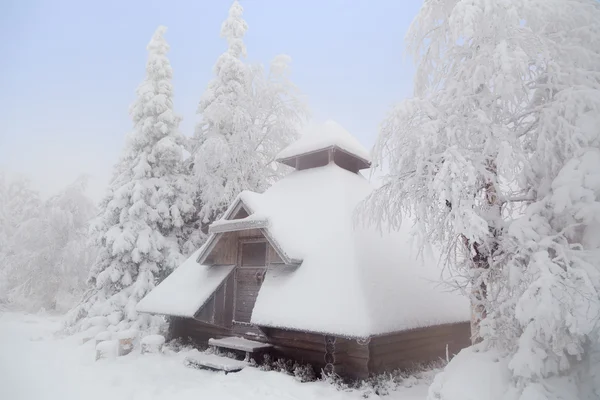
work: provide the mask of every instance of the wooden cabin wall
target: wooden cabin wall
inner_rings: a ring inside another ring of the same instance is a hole
[[[366,379],[369,375],[369,360],[370,356],[368,343],[360,344],[354,339],[339,338],[335,345],[336,347],[336,373],[341,376],[354,379]]]
[[[216,244],[207,258],[213,265],[234,265],[237,263],[238,251],[238,237],[237,232],[229,232],[223,234]]]
[[[470,322],[441,325],[380,336],[371,338],[369,345],[369,370],[372,374],[394,369],[411,369],[417,364],[435,361],[446,358],[446,348],[448,344],[448,353],[450,357],[471,344],[470,337]]]
[[[352,156],[342,151],[337,150],[333,150],[334,154],[334,163],[340,167],[344,169],[348,170],[354,173],[358,173],[359,169],[356,159]]]
[[[273,353],[276,357],[280,357],[293,360],[305,364],[311,364],[317,373],[324,368],[326,363],[324,359],[326,347],[324,335],[312,333],[293,331],[274,328],[264,328],[269,343],[275,346]]]
[[[324,166],[329,163],[329,150],[324,150],[300,156],[296,158],[296,164],[295,168],[298,170],[302,170],[312,168]]]
[[[212,324],[230,329],[232,326],[232,320],[234,309],[234,275],[232,272],[224,282],[209,299],[196,315],[195,318],[205,323]],[[218,265],[212,268],[219,268]]]
[[[258,238],[265,238],[260,229],[251,229],[241,231],[224,233],[223,235],[216,244],[207,258],[212,264],[219,265],[237,265],[238,263],[239,239]],[[272,246],[267,242],[267,263],[283,263],[283,261]]]
[[[275,249],[269,244],[266,245],[268,246],[267,253],[267,263],[270,264],[276,264],[283,263],[283,261]]]
[[[262,233],[260,229],[246,229],[248,230],[243,230],[234,232],[238,234],[238,238],[254,238],[259,237],[259,238],[264,236]]]
[[[235,308],[234,321],[249,323],[257,297],[259,291],[262,284],[260,276],[264,275],[265,267],[244,267],[236,269],[236,279]]]
[[[222,338],[231,336],[231,331],[226,328],[207,324],[190,318],[174,317],[170,317],[169,332],[169,338],[172,339],[181,338],[184,342],[192,344],[201,348],[206,348],[208,345],[208,340],[211,338]]]
[[[354,379],[364,379],[372,375],[396,369],[410,369],[419,364],[445,359],[446,355],[446,345],[448,345],[448,353],[451,357],[470,344],[470,326],[469,322],[430,327],[374,337],[367,342],[363,342],[347,338],[326,336],[322,334],[303,332],[274,328],[262,328],[266,336],[257,336],[253,333],[240,330],[233,331],[226,328],[206,324],[196,320],[184,318],[172,318],[170,328],[171,337],[191,338],[191,342],[201,347],[206,347],[209,339],[231,336],[242,336],[248,339],[262,341],[272,344],[274,348],[272,352],[274,356],[312,365],[317,373],[326,368],[328,362],[333,365],[333,371],[343,377]]]

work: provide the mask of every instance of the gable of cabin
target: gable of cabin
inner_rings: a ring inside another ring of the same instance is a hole
[[[244,261],[241,256],[241,248],[243,243],[248,243],[253,241],[258,242],[265,243],[265,265],[274,264],[280,264],[284,262],[276,251],[268,241],[261,229],[250,229],[240,231],[226,232],[219,235],[215,244],[206,257],[204,263],[210,265],[233,265],[240,266]]]
[[[234,270],[198,311],[195,316],[195,320],[229,329],[241,324],[249,324],[254,306],[266,272],[267,266],[273,264],[281,264],[283,261],[264,235],[260,228],[221,233],[215,244],[206,257],[205,263],[212,265],[212,268],[218,268],[229,265],[235,265]]]

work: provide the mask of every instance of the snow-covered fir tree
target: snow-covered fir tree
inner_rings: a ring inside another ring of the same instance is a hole
[[[204,225],[217,218],[237,194],[244,190],[262,191],[283,173],[273,162],[278,152],[297,137],[299,128],[307,116],[307,110],[300,98],[297,90],[288,77],[290,58],[283,55],[276,57],[271,64],[269,73],[266,77],[263,68],[244,63],[243,59],[246,55],[246,48],[243,39],[248,27],[242,16],[244,8],[235,0],[229,11],[228,18],[222,23],[221,36],[227,40],[228,48],[218,59],[214,67],[215,76],[201,97],[198,112],[201,116],[201,121],[197,126],[193,142],[194,168],[200,190],[199,199],[200,217]]]
[[[384,184],[366,204],[375,220],[402,223],[402,213],[412,215],[424,243],[436,243],[445,249],[447,265],[470,286],[474,311],[474,334],[484,342],[477,348],[495,349],[508,359],[510,400],[559,399],[566,385],[572,399],[595,398],[600,387],[584,370],[598,345],[600,270],[600,244],[597,239],[600,204],[600,119],[600,3],[594,0],[492,1],[427,0],[414,21],[407,37],[417,68],[414,97],[395,107],[382,125],[374,156],[389,168]],[[430,392],[431,399],[456,400],[442,390]],[[469,373],[468,366],[463,365],[447,379]]]
[[[130,113],[134,127],[128,138],[121,160],[115,167],[115,172],[106,197],[102,202],[100,215],[94,220],[91,229],[92,237],[99,248],[99,254],[91,271],[89,281],[90,289],[82,304],[70,312],[70,323],[82,320],[77,326],[85,329],[89,324],[90,317],[106,315],[114,331],[131,328],[148,329],[154,317],[139,314],[134,310],[138,301],[183,261],[193,228],[192,224],[196,214],[194,203],[195,192],[184,164],[182,138],[178,129],[180,118],[173,110],[172,68],[166,54],[170,48],[164,38],[166,28],[161,26],[156,31],[147,47],[149,53],[146,68],[146,78],[137,90],[137,98],[130,108]]]
[[[2,259],[2,265],[4,269],[5,301],[12,306],[31,311],[37,311],[43,308],[50,310],[65,310],[72,306],[83,291],[89,268],[95,254],[95,248],[88,241],[89,220],[95,215],[96,210],[92,201],[85,193],[87,178],[81,177],[62,191],[41,204],[37,210],[22,221],[11,235]],[[25,204],[29,201],[30,191],[26,191],[28,197],[19,199]]]

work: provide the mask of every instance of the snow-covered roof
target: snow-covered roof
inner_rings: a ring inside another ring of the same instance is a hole
[[[327,166],[293,172],[263,193],[244,192],[239,196],[248,210],[269,219],[270,225],[264,230],[276,240],[286,254],[303,262],[296,268],[273,267],[269,270],[259,293],[250,321],[259,325],[329,333],[357,337],[365,337],[395,331],[468,320],[470,311],[467,299],[456,293],[449,293],[436,283],[440,278],[440,270],[436,260],[428,259],[423,263],[410,243],[409,226],[405,226],[402,231],[389,233],[355,223],[355,208],[374,188],[364,177],[331,164]]]
[[[361,159],[369,163],[371,160],[369,152],[351,134],[335,121],[329,120],[321,125],[316,125],[309,129],[297,140],[281,151],[277,156],[277,160],[283,160],[324,149],[336,147]]]
[[[202,248],[192,254],[183,264],[173,271],[170,275],[139,302],[136,308],[137,312],[141,312],[186,317],[193,317],[232,271],[235,266],[222,266],[214,267],[198,264],[196,260]]]
[[[437,260],[430,258],[420,259],[411,243],[410,224],[404,224],[402,231],[385,231],[355,223],[355,208],[374,188],[364,177],[332,164],[322,167],[294,171],[261,194],[246,191],[241,193],[225,214],[224,219],[231,218],[241,204],[248,213],[249,221],[268,221],[260,229],[289,266],[280,265],[269,267],[252,312],[251,322],[261,326],[302,330],[358,338],[440,324],[468,321],[471,315],[467,298],[440,285],[440,270]],[[139,303],[138,311],[184,316],[193,316],[231,271],[233,267],[216,266],[212,268],[198,263],[222,236],[218,232],[212,234],[204,245]],[[227,227],[238,229],[232,223],[216,222],[217,230]]]

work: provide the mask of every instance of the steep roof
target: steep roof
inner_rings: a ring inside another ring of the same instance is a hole
[[[374,228],[355,224],[355,207],[374,189],[366,179],[332,164],[324,167],[295,171],[263,193],[243,192],[239,197],[251,212],[269,220],[269,226],[265,229],[277,242],[286,254],[301,261],[301,265],[295,268],[274,267],[269,270],[257,298],[251,321],[259,325],[361,337],[439,324],[469,320],[469,307],[467,299],[455,293],[449,293],[435,283],[441,278],[436,260],[429,259],[422,263],[411,246],[408,225],[399,232],[381,232]]]
[[[185,316],[193,316],[231,271],[231,266],[209,266],[201,265],[225,232],[259,228],[287,265],[270,266],[256,300],[251,319],[253,324],[354,337],[364,337],[434,325],[466,321],[471,317],[468,301],[464,296],[449,292],[439,285],[440,269],[436,260],[431,258],[417,259],[416,249],[411,245],[410,220],[399,231],[381,230],[356,223],[356,206],[373,191],[373,185],[362,176],[331,163],[325,166],[294,171],[261,194],[247,191],[240,193],[221,219],[212,224],[208,241],[180,267],[139,303],[139,311]],[[346,130],[329,120],[324,126],[306,134],[279,154],[279,159],[287,159],[333,147],[363,160],[365,164],[369,162],[369,154]],[[231,219],[243,207],[248,215],[244,218]]]
[[[329,120],[323,124],[314,126],[306,131],[298,140],[294,142],[284,149],[277,155],[276,159],[281,162],[284,160],[310,153],[334,147],[338,148],[364,161],[368,164],[371,162],[369,151],[364,148],[354,137],[335,121]]]
[[[195,252],[181,265],[140,301],[136,307],[137,312],[143,312],[184,317],[193,317],[232,271],[234,266],[222,266],[215,268],[197,263],[196,259],[202,248]]]

